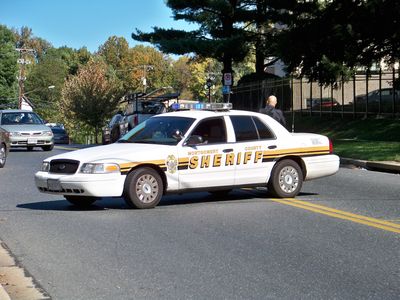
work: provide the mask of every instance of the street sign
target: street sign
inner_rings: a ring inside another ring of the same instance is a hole
[[[222,93],[225,94],[230,94],[231,88],[230,90],[230,86],[224,85],[222,88]]]
[[[224,82],[223,83],[224,86],[231,86],[233,84],[232,81],[232,73],[224,73],[223,77],[224,81],[223,79]]]

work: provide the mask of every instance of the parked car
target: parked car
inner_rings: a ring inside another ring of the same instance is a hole
[[[380,107],[381,112],[393,112],[393,98],[395,102],[395,111],[400,112],[400,99],[399,101],[400,91],[398,90],[394,90],[392,88],[384,88],[382,89],[374,90],[368,93],[369,94],[358,95],[355,100],[356,107],[358,111],[362,111],[366,110],[367,102],[368,97],[368,112],[378,112]],[[394,99],[393,96],[393,92],[394,91]]]
[[[340,105],[338,101],[334,98],[325,97],[323,98],[307,98],[306,101],[306,107],[308,108],[312,108],[313,110],[317,110],[321,108],[321,105],[323,109],[325,108],[329,108],[333,107],[338,106]]]
[[[10,147],[9,134],[8,132],[1,128],[0,129],[0,168],[3,168],[5,165],[6,161],[9,151]]]
[[[120,137],[121,135],[121,120],[122,122],[124,116],[122,112],[117,112],[119,113],[115,114],[102,130],[102,144],[107,144],[116,142]]]
[[[52,126],[50,127],[53,133],[54,137],[54,143],[57,144],[69,144],[70,142],[69,136],[64,127],[60,126]]]
[[[54,146],[53,134],[50,128],[44,124],[43,120],[34,112],[26,110],[0,110],[0,127],[7,131],[9,135],[11,147],[25,147],[29,150],[31,150],[35,147],[40,147],[45,151],[51,151]]]

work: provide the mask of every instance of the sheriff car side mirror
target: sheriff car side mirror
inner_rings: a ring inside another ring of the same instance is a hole
[[[204,142],[202,137],[198,135],[193,135],[191,136],[186,140],[185,145],[190,146],[195,146],[200,144],[204,144],[202,143]]]

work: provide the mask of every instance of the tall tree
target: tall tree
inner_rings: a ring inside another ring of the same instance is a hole
[[[19,29],[14,29],[14,33],[16,40],[16,44],[17,48],[26,48],[33,49],[35,54],[35,59],[40,60],[44,55],[48,49],[52,48],[52,45],[47,41],[39,37],[35,37],[31,28],[24,26]]]
[[[53,122],[61,122],[61,114],[58,108],[61,97],[61,90],[65,81],[69,75],[75,75],[80,66],[86,64],[88,60],[87,55],[88,51],[84,48],[77,50],[63,46],[65,47],[53,48],[48,49],[41,59],[37,63],[33,65],[27,76],[27,79],[25,85],[28,97],[35,106],[35,110],[39,112],[42,117]]]
[[[11,102],[17,103],[16,87],[17,81],[16,82],[17,70],[17,60],[18,56],[15,50],[15,39],[13,33],[6,26],[0,25],[0,105],[7,106]]]
[[[246,36],[242,34],[242,30],[236,25],[243,21],[239,17],[242,7],[246,1],[236,0],[169,0],[165,3],[172,9],[175,20],[184,20],[190,23],[195,23],[199,25],[199,29],[190,31],[177,30],[171,29],[154,28],[152,33],[144,33],[137,29],[132,35],[134,39],[153,43],[162,51],[166,53],[183,54],[194,53],[203,58],[215,58],[223,63],[222,73],[233,73],[232,65],[234,61],[241,61],[248,54],[249,47],[246,41]]]
[[[114,71],[112,73],[106,63],[100,58],[91,59],[88,64],[80,69],[77,75],[70,77],[65,83],[62,93],[62,97],[60,105],[60,109],[64,115],[69,127],[73,125],[73,120],[84,123],[94,131],[97,143],[98,135],[105,120],[111,116],[117,106],[122,94],[122,87],[121,83],[116,76]]]
[[[391,64],[400,59],[400,24],[398,16],[400,12],[400,2],[395,0],[373,0],[369,1],[361,0],[334,0],[330,1],[299,2],[286,9],[291,11],[287,26],[281,33],[278,43],[278,53],[286,64],[289,72],[298,72],[322,83],[329,84],[335,83],[342,76],[350,76],[354,68],[362,66],[368,67],[375,63],[379,63],[383,60]]]

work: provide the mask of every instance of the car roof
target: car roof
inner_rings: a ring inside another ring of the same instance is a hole
[[[35,112],[28,110],[11,109],[5,109],[7,110],[0,110],[0,113],[19,113],[17,112],[24,113],[33,113],[37,114]]]
[[[187,117],[199,119],[216,116],[235,115],[261,115],[258,113],[249,111],[235,110],[218,110],[214,111],[208,110],[184,110],[180,111],[170,112],[154,116],[157,117],[168,116]]]

